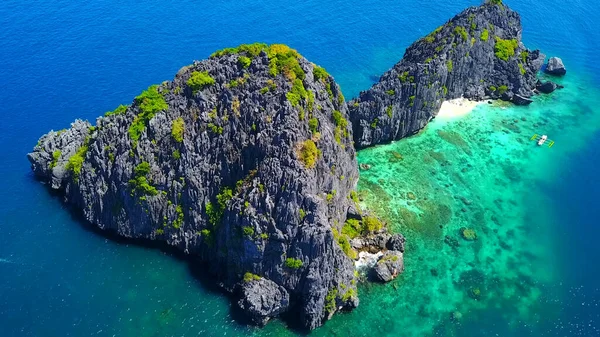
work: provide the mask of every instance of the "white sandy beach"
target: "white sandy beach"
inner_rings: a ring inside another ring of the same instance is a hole
[[[436,118],[441,119],[449,119],[456,118],[464,116],[468,114],[475,108],[480,104],[484,103],[482,102],[473,101],[465,98],[459,98],[457,99],[449,100],[442,103],[440,110]]]

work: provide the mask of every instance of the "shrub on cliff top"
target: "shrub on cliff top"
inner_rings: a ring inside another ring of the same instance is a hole
[[[318,66],[314,66],[313,72],[314,80],[316,81],[323,80],[329,77],[329,75],[324,68]]]
[[[103,115],[106,117],[113,115],[120,115],[125,113],[128,107],[127,105],[119,105],[115,110],[107,112]]]
[[[226,48],[215,52],[210,56],[211,58],[218,57],[226,55],[241,53],[245,53],[251,57],[255,57],[259,55],[261,51],[265,50],[268,48],[267,44],[261,43],[255,43],[251,44],[243,44],[237,47],[231,48]]]
[[[287,78],[292,81],[296,79],[304,80],[305,74],[298,61],[299,55],[297,51],[283,44],[274,44],[269,46],[267,53],[269,58],[269,71],[272,76],[275,76],[279,74],[283,74]]]
[[[249,67],[251,63],[251,59],[245,56],[241,56],[238,58],[238,62],[243,68],[247,68]]]
[[[515,50],[518,46],[518,43],[516,39],[506,40],[496,37],[496,43],[494,48],[496,57],[502,60],[507,61],[511,57],[515,55]]]
[[[135,98],[136,103],[138,103],[140,112],[134,119],[128,130],[130,137],[134,142],[138,140],[145,128],[147,123],[151,119],[160,111],[168,109],[168,105],[162,95],[158,91],[158,85],[152,85],[145,91]]]
[[[299,158],[304,164],[307,168],[313,168],[316,164],[316,162],[320,154],[320,152],[313,141],[309,139],[303,142],[300,147],[298,155]]]
[[[200,72],[195,70],[191,75],[187,82],[187,84],[194,92],[215,84],[215,80],[209,75],[207,71]]]
[[[172,124],[172,128],[171,133],[174,140],[180,143],[183,141],[183,135],[185,127],[185,125],[184,121],[182,117],[178,117],[180,118],[175,119]]]

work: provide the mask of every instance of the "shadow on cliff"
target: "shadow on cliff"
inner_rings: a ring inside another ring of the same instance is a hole
[[[158,250],[179,261],[186,263],[189,272],[192,277],[199,282],[200,288],[213,294],[224,295],[230,300],[229,313],[232,319],[238,324],[245,326],[252,326],[251,322],[240,308],[234,305],[235,297],[234,292],[230,292],[220,286],[217,279],[216,281],[213,275],[208,272],[209,268],[208,264],[202,262],[194,255],[186,254],[177,248],[160,241],[144,239],[128,238],[122,237],[112,230],[104,230],[95,226],[85,219],[82,212],[74,206],[63,202],[64,192],[55,190],[42,183],[43,188],[47,190],[53,199],[66,209],[72,220],[77,223],[85,230],[99,236],[119,244],[126,244],[135,245],[142,248]],[[288,329],[299,335],[306,336],[309,332],[300,323],[298,319],[299,312],[291,311],[281,315],[280,319],[285,323]],[[39,183],[40,180],[31,174],[27,177]]]

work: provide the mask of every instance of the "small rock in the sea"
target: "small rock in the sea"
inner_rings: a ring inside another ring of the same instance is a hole
[[[566,69],[563,63],[562,59],[561,59],[557,57],[551,57],[548,61],[545,70],[546,73],[559,76],[562,76],[566,74]]]
[[[412,192],[408,192],[407,195],[407,199],[412,200],[416,200],[416,195]]]
[[[369,164],[360,164],[359,166],[361,170],[370,170],[372,166]]]
[[[377,263],[373,269],[373,275],[376,280],[386,282],[390,281],[397,277],[404,270],[403,255],[401,252],[395,251],[387,251],[381,258]]]

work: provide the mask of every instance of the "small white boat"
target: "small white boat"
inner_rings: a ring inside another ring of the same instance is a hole
[[[536,141],[538,146],[546,145],[550,148],[554,145],[554,141],[547,138],[549,137],[546,135],[539,136],[538,134],[534,134],[530,139],[530,140],[534,140]]]

